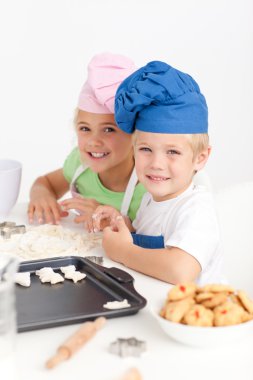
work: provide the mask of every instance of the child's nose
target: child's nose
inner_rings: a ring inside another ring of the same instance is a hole
[[[164,160],[162,156],[158,154],[154,154],[152,157],[151,164],[151,168],[153,169],[160,170],[164,169]]]
[[[88,145],[92,147],[93,146],[102,146],[103,144],[102,140],[98,134],[95,134],[91,136],[90,137],[88,141]]]

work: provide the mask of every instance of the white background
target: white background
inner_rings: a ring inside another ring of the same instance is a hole
[[[192,75],[198,83],[207,100],[209,108],[209,127],[213,150],[207,169],[215,188],[219,189],[236,183],[253,179],[253,114],[252,109],[253,69],[253,0],[126,0],[0,0],[0,158],[11,158],[20,160],[23,164],[23,176],[20,199],[27,199],[30,186],[37,176],[62,166],[64,159],[75,143],[75,137],[72,125],[72,118],[78,95],[86,76],[86,66],[93,55],[105,51],[124,54],[132,58],[139,67],[151,60],[163,60],[175,67]]]

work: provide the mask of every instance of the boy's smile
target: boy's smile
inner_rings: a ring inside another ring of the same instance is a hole
[[[186,190],[192,181],[195,171],[204,166],[204,159],[209,156],[201,153],[194,158],[193,152],[188,135],[154,133],[142,132],[137,130],[135,142],[135,162],[137,174],[140,181],[152,195],[155,201],[162,201],[174,198]]]
[[[150,175],[148,176],[147,176],[149,180],[156,182],[165,181],[169,179],[168,177],[159,177],[154,175]]]

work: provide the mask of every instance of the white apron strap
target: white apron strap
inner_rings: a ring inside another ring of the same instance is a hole
[[[127,216],[131,201],[134,193],[135,187],[138,181],[138,179],[136,174],[135,167],[133,170],[129,181],[124,195],[121,207],[121,213],[123,216]],[[82,164],[77,168],[70,185],[70,190],[76,194],[75,183],[77,179],[88,167],[88,165]]]
[[[88,165],[84,164],[83,164],[79,166],[76,170],[73,177],[71,182],[70,185],[70,189],[76,188],[75,187],[75,183],[77,179],[82,173],[83,172],[88,168]]]
[[[127,216],[131,201],[134,193],[135,187],[138,181],[137,175],[135,169],[135,167],[133,170],[124,195],[121,207],[121,213],[123,216]]]

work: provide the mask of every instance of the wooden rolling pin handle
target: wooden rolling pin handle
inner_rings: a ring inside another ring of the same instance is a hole
[[[49,369],[53,368],[61,362],[68,359],[78,350],[89,340],[93,337],[98,330],[103,327],[106,321],[105,317],[99,317],[93,322],[86,322],[69,338],[57,349],[57,353],[51,358],[46,362],[46,367]]]
[[[69,350],[60,347],[57,351],[57,353],[50,359],[46,362],[46,366],[48,369],[52,369],[53,368],[57,365],[63,361],[67,360],[70,356],[69,355]]]
[[[121,380],[142,380],[142,377],[140,373],[137,368],[131,368],[124,376]]]

